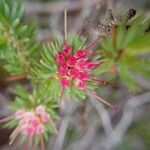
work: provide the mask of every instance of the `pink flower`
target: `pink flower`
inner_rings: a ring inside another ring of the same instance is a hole
[[[89,79],[88,76],[89,76],[87,72],[79,72],[78,77],[80,80],[88,80]]]
[[[68,73],[68,67],[65,65],[61,65],[59,69],[58,68],[58,72],[61,74],[59,75],[67,75]]]
[[[86,56],[86,52],[83,50],[79,50],[75,53],[74,57],[78,59],[85,58]]]
[[[71,45],[65,44],[62,49],[62,51],[65,56],[69,56],[71,53],[73,49]]]
[[[74,68],[75,69],[70,69],[69,72],[70,77],[75,78],[77,78],[79,73],[79,70]]]
[[[61,82],[62,87],[66,88],[66,87],[70,86],[71,82],[70,78],[66,76],[65,76],[63,77],[62,77],[60,82]]]
[[[67,66],[72,67],[74,67],[76,65],[76,61],[75,57],[71,56],[69,56],[69,58],[67,60]]]
[[[85,82],[81,80],[77,79],[75,84],[78,89],[82,90],[86,89],[87,85],[86,82]]]
[[[65,58],[63,53],[59,53],[56,57],[56,62],[61,65],[65,63]]]

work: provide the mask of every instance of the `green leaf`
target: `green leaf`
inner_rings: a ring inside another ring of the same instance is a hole
[[[111,66],[113,65],[113,61],[111,60],[110,60],[106,61],[106,62],[102,64],[98,67],[93,70],[93,74],[94,73],[99,75],[110,71]]]
[[[127,52],[129,52],[129,54],[133,55],[137,55],[145,53],[150,52],[150,33],[147,34],[142,36],[140,36],[136,39],[131,42],[128,46],[127,48]]]
[[[130,73],[128,68],[126,64],[121,63],[118,65],[118,69],[120,76],[120,77],[124,84],[132,90],[136,90],[139,89],[138,85],[137,84],[134,80],[132,74]]]

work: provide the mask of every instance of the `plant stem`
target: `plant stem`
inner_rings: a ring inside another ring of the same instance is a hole
[[[5,82],[9,82],[14,81],[25,79],[27,78],[27,74],[17,74],[6,78],[5,81]]]

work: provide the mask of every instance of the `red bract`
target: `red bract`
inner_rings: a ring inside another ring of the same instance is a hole
[[[86,82],[81,80],[77,79],[75,84],[78,89],[83,90],[87,88],[87,86]]]
[[[78,77],[79,79],[84,81],[89,79],[89,76],[87,72],[79,72]]]
[[[79,73],[79,70],[74,68],[75,69],[70,69],[69,72],[70,77],[73,78],[77,78]]]
[[[67,76],[65,76],[61,78],[61,84],[63,88],[66,88],[70,86],[71,85],[71,81],[69,77]]]
[[[59,53],[56,57],[56,62],[59,64],[64,64],[65,62],[65,58],[63,53]]]
[[[71,45],[65,44],[64,45],[62,49],[62,53],[66,56],[69,56],[71,53],[73,49]]]
[[[59,69],[58,70],[60,75],[67,75],[68,71],[68,67],[65,65],[61,65]]]
[[[75,53],[74,57],[78,59],[81,59],[86,57],[86,52],[83,50],[79,50]]]
[[[75,57],[71,56],[69,56],[67,60],[67,66],[71,67],[75,67],[76,63],[76,61]]]

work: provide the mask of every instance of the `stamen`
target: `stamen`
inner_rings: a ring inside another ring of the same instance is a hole
[[[53,41],[51,41],[51,45],[53,49],[56,54],[57,56],[58,54],[58,52],[55,46]]]
[[[85,51],[91,50],[100,40],[100,38],[98,38],[93,42],[92,42],[88,45],[87,46],[85,49]]]
[[[110,83],[107,81],[103,80],[99,80],[95,78],[89,78],[96,83],[103,85],[108,85],[112,87],[113,88],[118,88],[118,86],[116,85],[114,85]]]
[[[29,144],[30,136],[27,136],[26,140],[25,141],[25,150],[28,150],[29,148]]]
[[[58,131],[54,122],[52,118],[50,116],[49,121],[50,125],[52,126],[55,131],[55,132],[58,136]]]
[[[111,108],[111,109],[116,110],[118,109],[111,104],[97,95],[95,92],[88,89],[86,90],[89,94],[93,95],[104,104]]]
[[[67,6],[65,6],[64,13],[64,43],[68,42],[67,41]]]
[[[34,136],[33,149],[36,150],[37,149],[36,142],[36,135],[34,135]]]
[[[86,55],[89,56],[93,56],[94,55],[102,53],[98,51],[91,51],[91,52]]]
[[[10,116],[4,118],[0,120],[0,123],[6,122],[14,118],[14,115]]]
[[[41,150],[45,150],[45,148],[43,136],[44,135],[40,134],[40,138],[41,146]]]
[[[102,80],[99,80],[95,78],[91,78],[91,80],[99,84],[106,85],[110,84],[111,86],[111,84],[106,81]]]
[[[12,145],[13,143],[16,139],[19,134],[19,130],[20,126],[16,128],[10,136],[10,140],[9,145]]]

